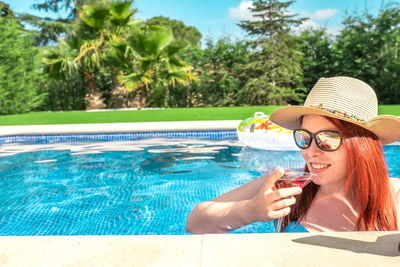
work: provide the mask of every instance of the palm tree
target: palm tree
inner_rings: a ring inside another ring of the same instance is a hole
[[[49,71],[60,72],[67,71],[67,73],[77,70],[83,71],[88,86],[86,95],[87,109],[104,107],[101,95],[94,82],[94,73],[99,70],[106,70],[110,73],[112,90],[109,107],[113,108],[130,107],[134,106],[145,107],[150,84],[167,87],[172,84],[189,82],[196,79],[191,72],[191,67],[177,57],[177,53],[183,48],[172,44],[173,36],[171,29],[159,26],[144,27],[139,25],[140,21],[132,18],[136,11],[129,8],[134,0],[124,1],[115,1],[103,0],[101,1],[92,1],[93,5],[86,5],[82,8],[73,34],[55,50],[49,53],[45,61],[49,66]],[[132,90],[137,94],[137,100],[129,101],[129,94]],[[170,92],[166,88],[166,101]]]
[[[127,44],[124,35],[128,28],[135,24],[138,21],[131,19],[137,10],[130,10],[133,0],[128,1],[117,1],[113,2],[107,1],[103,1],[97,2],[93,5],[85,5],[80,14],[78,22],[78,30],[77,35],[84,40],[80,47],[79,53],[75,59],[76,62],[80,62],[84,65],[100,68],[101,67],[108,69],[111,75],[112,87],[111,100],[110,107],[117,108],[124,107],[124,101],[115,101],[115,99],[127,99],[126,92],[121,86],[117,78],[119,71],[126,63],[127,59],[133,56],[134,52]]]
[[[89,61],[91,63],[96,61],[92,59],[84,64],[75,60],[79,50],[79,39],[72,37],[71,38],[60,42],[59,45],[44,52],[43,61],[46,65],[45,71],[49,73],[49,77],[56,80],[67,80],[74,76],[83,75],[86,82],[86,92],[85,97],[86,105],[86,109],[102,109],[106,107],[103,99],[96,85],[95,80],[94,73],[96,69],[96,64],[88,64]]]
[[[136,56],[131,63],[130,68],[124,70],[124,72],[118,77],[120,81],[128,91],[136,91],[139,100],[137,105],[146,106],[145,100],[149,93],[149,84],[158,87],[163,87],[165,91],[164,98],[164,105],[167,106],[169,95],[168,85],[174,85],[178,83],[187,84],[198,79],[191,73],[192,67],[177,56],[178,52],[185,47],[172,44],[174,37],[170,28],[159,26],[147,26],[138,30],[131,35],[129,39],[129,45],[134,49]]]

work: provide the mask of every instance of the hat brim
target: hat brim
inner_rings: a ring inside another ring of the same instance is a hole
[[[322,110],[318,108],[299,106],[289,106],[278,109],[271,114],[269,118],[271,121],[285,128],[293,130],[301,128],[301,117],[305,115],[319,115],[333,118],[349,122],[360,126],[376,134],[383,144],[389,144],[395,142],[400,139],[400,118],[390,115],[381,115],[367,121],[356,121],[331,112]]]

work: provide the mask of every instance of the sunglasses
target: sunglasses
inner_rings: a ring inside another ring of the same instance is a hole
[[[342,139],[339,133],[335,131],[326,130],[317,132],[318,133],[313,134],[306,130],[302,129],[297,129],[293,131],[293,133],[295,142],[297,146],[301,149],[305,149],[309,148],[314,138],[316,144],[318,148],[324,151],[336,151],[341,146]]]

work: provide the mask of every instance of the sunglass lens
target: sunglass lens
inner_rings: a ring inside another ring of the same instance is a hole
[[[338,149],[341,143],[341,138],[339,134],[340,133],[328,131],[323,131],[325,132],[321,132],[316,135],[316,141],[319,148],[326,151],[333,151]]]
[[[312,139],[312,137],[308,132],[301,130],[295,130],[294,133],[294,138],[296,143],[299,148],[305,149],[309,147],[311,143]]]

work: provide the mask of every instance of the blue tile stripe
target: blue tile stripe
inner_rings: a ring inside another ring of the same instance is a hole
[[[212,131],[182,131],[148,132],[139,132],[117,133],[101,133],[79,134],[64,134],[42,135],[24,135],[2,136],[0,138],[0,144],[9,143],[18,143],[41,144],[65,142],[97,142],[120,141],[124,141],[144,139],[157,138],[186,139],[210,139],[214,140],[237,139],[236,130],[214,130]]]

